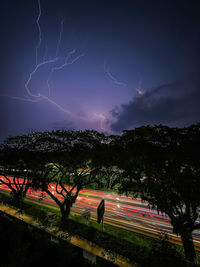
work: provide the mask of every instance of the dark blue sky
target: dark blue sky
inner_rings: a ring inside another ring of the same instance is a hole
[[[78,1],[58,0],[19,0],[17,1],[5,1],[1,6],[1,36],[0,51],[1,55],[0,88],[0,137],[1,141],[9,135],[15,135],[37,130],[66,129],[94,129],[110,133],[119,133],[123,130],[146,124],[165,124],[171,126],[185,126],[199,121],[200,107],[200,22],[198,1],[159,1],[125,0],[82,0]]]

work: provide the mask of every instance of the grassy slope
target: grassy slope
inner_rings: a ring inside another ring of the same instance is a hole
[[[85,238],[107,249],[114,251],[135,261],[143,266],[170,266],[174,265],[181,266],[192,266],[184,261],[182,254],[182,249],[179,247],[177,252],[177,247],[170,244],[165,240],[155,240],[135,233],[120,229],[110,225],[105,225],[106,231],[102,234],[101,226],[91,219],[88,225],[85,219],[80,216],[76,215],[70,215],[69,222],[67,226],[67,231],[72,234],[76,234]],[[53,213],[60,217],[60,212],[58,209],[45,205],[40,204],[29,200],[25,200],[24,211],[38,220],[44,223],[48,223],[47,220],[48,214]]]

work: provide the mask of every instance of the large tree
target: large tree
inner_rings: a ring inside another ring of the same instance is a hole
[[[47,169],[44,164],[46,158],[43,153],[37,152],[30,149],[31,139],[30,137],[20,136],[8,138],[1,147],[0,160],[0,184],[4,185],[10,189],[14,202],[18,205],[22,204],[25,197],[29,188],[35,188],[33,189],[44,188],[46,185],[41,178],[46,174]],[[25,142],[25,140],[29,140],[29,142]],[[37,178],[40,177],[40,179]]]
[[[96,152],[96,148],[103,142],[105,142],[105,136],[95,131],[68,131],[46,132],[39,137],[36,142],[37,149],[48,150],[48,155],[46,161],[46,167],[50,171],[46,178],[48,183],[55,183],[55,193],[50,186],[44,190],[56,203],[59,207],[61,212],[63,223],[67,220],[72,206],[75,202],[81,189],[97,181],[98,182],[98,169],[96,164],[94,164],[94,156]]]
[[[120,168],[124,170],[123,187],[123,191],[129,193],[138,194],[154,208],[168,215],[171,220],[173,231],[181,236],[182,241],[186,257],[189,261],[195,261],[196,256],[193,242],[192,233],[195,229],[200,229],[200,224],[198,221],[198,209],[200,206],[200,159],[199,155],[200,147],[200,123],[187,128],[170,128],[161,125],[152,127],[151,126],[136,128],[135,130],[125,131],[121,138],[120,145],[122,151],[116,163]],[[115,145],[119,147],[119,143]]]

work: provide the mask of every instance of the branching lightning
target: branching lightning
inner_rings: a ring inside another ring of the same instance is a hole
[[[75,116],[73,113],[66,109],[50,98],[50,97],[40,93],[34,94],[36,93],[32,93],[29,87],[33,77],[41,67],[47,65],[55,63],[59,60],[64,60],[64,63],[60,63],[60,65],[51,68],[47,81],[47,85],[50,95],[50,86],[49,82],[54,71],[60,70],[67,66],[72,64],[76,62],[80,57],[84,56],[84,54],[80,54],[70,61],[69,60],[72,55],[77,51],[74,50],[70,51],[67,55],[67,56],[63,58],[58,56],[60,46],[62,39],[64,20],[64,18],[61,22],[61,28],[60,30],[58,42],[56,48],[56,54],[54,58],[52,59],[46,59],[47,53],[47,45],[45,48],[45,53],[43,57],[43,62],[42,60],[39,64],[38,61],[38,51],[40,48],[42,41],[42,36],[40,24],[40,18],[42,14],[41,8],[41,4],[40,0],[38,0],[38,6],[39,12],[36,21],[37,26],[39,34],[38,41],[38,42],[35,48],[36,58],[36,64],[34,68],[29,75],[27,80],[25,83],[25,88],[26,92],[28,95],[28,97],[24,97],[12,96],[5,94],[0,95],[1,96],[6,97],[17,100],[28,102],[39,102],[43,100],[45,100],[57,107],[57,108],[63,112],[68,114],[72,117]]]
[[[72,117],[76,116],[70,111],[64,108],[56,102],[47,96],[43,95],[40,94],[41,100],[44,99],[48,101],[50,103],[54,105],[60,110],[63,112],[68,114],[72,116],[70,117]]]
[[[55,71],[63,69],[63,68],[72,64],[77,61],[80,57],[84,56],[84,54],[81,54],[73,59],[71,62],[68,61],[69,59],[72,55],[73,54],[77,51],[73,50],[71,51],[70,51],[64,59],[64,63],[58,66],[52,68],[48,76],[47,83],[48,90],[49,92],[49,97],[50,95],[51,88],[50,85],[50,81],[52,76]]]
[[[54,72],[59,71],[70,65],[74,64],[77,61],[85,55],[83,54],[76,55],[76,50],[74,49],[68,52],[66,56],[63,57],[59,56],[59,51],[62,40],[63,31],[64,25],[64,18],[61,22],[59,36],[56,47],[55,56],[51,59],[47,54],[47,45],[45,48],[44,54],[42,60],[39,60],[38,53],[42,43],[42,34],[40,24],[40,19],[42,15],[41,4],[41,0],[38,0],[38,6],[39,12],[36,20],[36,24],[38,29],[38,33],[39,33],[37,45],[35,47],[35,59],[36,63],[32,70],[29,74],[25,84],[26,97],[12,96],[5,94],[0,96],[7,97],[16,100],[27,102],[31,102],[36,103],[42,101],[46,101],[51,104],[64,113],[70,116],[70,118],[76,119],[83,122],[85,121],[85,118],[78,116],[67,109],[66,109],[59,104],[50,97],[51,89],[51,81],[53,77]],[[31,83],[35,74],[38,73],[41,68],[46,66],[50,66],[49,74],[48,74],[46,82],[48,92],[47,94],[41,93],[34,93],[32,89],[30,89]],[[95,113],[94,117],[100,124],[100,129],[105,132],[106,130],[106,118],[103,114],[99,113]],[[116,84],[122,86],[126,86],[126,84],[117,80],[109,71],[106,66],[104,61],[104,69],[110,80]]]
[[[40,97],[40,93],[36,95],[32,93],[31,92],[29,88],[29,84],[32,79],[33,76],[37,71],[40,67],[48,64],[54,63],[60,58],[58,57],[56,58],[44,61],[36,65],[36,66],[32,72],[31,72],[27,81],[25,84],[25,87],[27,92],[30,97]]]
[[[118,85],[122,86],[126,86],[126,83],[119,81],[112,75],[106,65],[105,59],[104,61],[104,70],[107,75],[111,81]]]

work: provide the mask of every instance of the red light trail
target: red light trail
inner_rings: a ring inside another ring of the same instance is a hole
[[[172,228],[169,217],[164,214],[158,214],[156,210],[150,209],[148,207],[148,202],[143,202],[139,199],[135,199],[114,193],[110,192],[105,192],[87,189],[82,189],[80,192],[76,202],[72,207],[71,212],[77,214],[81,214],[87,210],[91,212],[91,218],[96,219],[97,208],[102,198],[105,200],[105,222],[113,225],[130,231],[134,231],[148,235],[156,237],[160,233],[167,233],[170,238],[176,243],[180,244],[180,238],[173,234]],[[34,200],[38,200],[42,198],[42,203],[57,207],[56,203],[50,198],[50,196],[40,190],[35,191],[30,188],[27,193],[27,198]],[[193,233],[194,243],[196,247],[200,247],[200,231],[196,229]],[[49,187],[50,191],[60,200],[64,198],[55,192],[56,184],[50,184]],[[0,184],[0,190],[10,193],[10,189],[4,184]],[[6,179],[2,176],[0,176],[1,179]],[[23,181],[19,179],[19,184]],[[60,189],[58,186],[58,190]],[[11,177],[8,178],[12,179]]]

